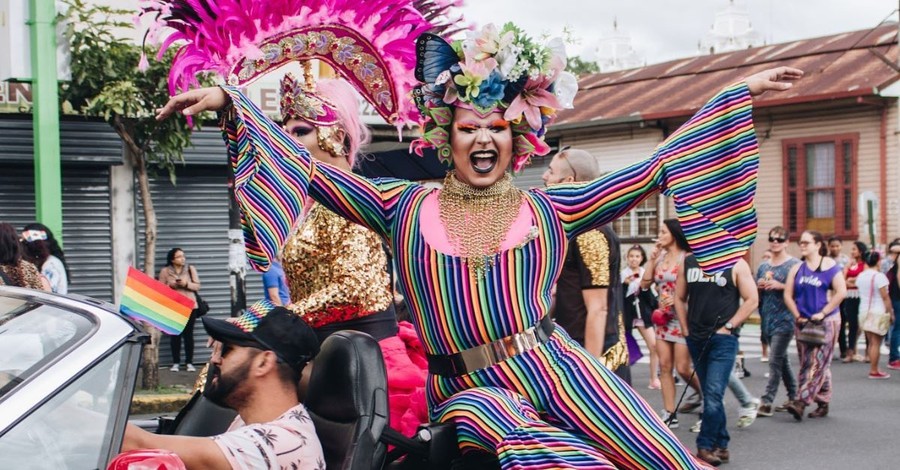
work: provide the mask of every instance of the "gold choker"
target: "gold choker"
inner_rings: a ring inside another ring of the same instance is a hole
[[[450,171],[445,178],[443,188],[439,193],[440,217],[448,236],[450,243],[456,248],[457,252],[470,266],[474,275],[478,277],[486,273],[495,262],[495,255],[500,251],[500,247],[519,211],[523,195],[512,183],[512,176],[506,172],[501,180],[486,188],[476,188],[461,182],[455,176],[455,171]]]

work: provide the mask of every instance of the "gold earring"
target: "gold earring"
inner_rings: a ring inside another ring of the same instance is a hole
[[[317,141],[320,148],[331,155],[336,158],[346,158],[346,151],[342,143],[338,142],[336,136],[336,126],[324,126],[317,128]]]

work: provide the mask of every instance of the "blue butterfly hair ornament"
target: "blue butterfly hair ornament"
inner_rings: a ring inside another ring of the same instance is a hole
[[[490,23],[478,31],[467,31],[466,38],[449,43],[439,36],[429,33],[422,34],[416,41],[416,60],[415,77],[420,83],[413,91],[414,100],[423,118],[423,136],[413,142],[410,149],[421,156],[423,148],[435,148],[441,160],[449,164],[451,160],[449,132],[454,107],[463,107],[484,115],[494,112],[502,112],[504,119],[510,122],[513,133],[513,171],[519,172],[533,155],[546,155],[550,149],[543,139],[547,127],[554,119],[559,108],[571,108],[577,88],[577,78],[565,71],[566,57],[563,42],[558,38],[540,45],[511,23],[499,28]]]

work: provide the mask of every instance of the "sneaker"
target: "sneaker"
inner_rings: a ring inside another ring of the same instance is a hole
[[[721,465],[722,461],[716,454],[715,452],[709,449],[698,449],[696,457],[701,460],[715,467]]]
[[[679,426],[679,422],[677,418],[677,414],[670,413],[667,411],[663,411],[661,418],[662,421],[667,425],[669,429],[677,429]]]
[[[772,405],[768,403],[762,403],[759,407],[757,411],[757,416],[768,417],[773,416],[773,412]]]
[[[900,360],[895,360],[890,362],[887,366],[887,368],[894,370],[900,370]]]
[[[870,373],[868,376],[869,379],[880,380],[884,380],[890,378],[890,374],[885,373],[880,371],[875,373]]]
[[[769,362],[769,358],[766,356],[761,356],[760,358],[760,362],[764,363],[768,363]]]
[[[692,433],[698,433],[701,431],[702,425],[702,420],[699,420],[688,430]]]
[[[175,363],[177,364],[173,364],[169,370],[173,372],[178,372],[180,371],[179,366],[179,364]]]
[[[760,403],[760,399],[754,398],[748,406],[741,408],[740,414],[737,423],[737,428],[745,428],[750,426],[755,420],[758,414]]]
[[[188,363],[186,366],[186,371],[189,372],[196,372],[196,368],[193,365],[193,364]]]

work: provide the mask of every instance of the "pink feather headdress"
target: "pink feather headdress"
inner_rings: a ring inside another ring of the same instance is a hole
[[[169,92],[182,91],[197,83],[196,74],[209,70],[223,77],[228,85],[240,86],[248,84],[266,73],[291,61],[322,60],[356,88],[383,118],[397,126],[419,123],[419,114],[409,95],[417,82],[413,73],[416,62],[414,38],[427,31],[445,34],[453,22],[446,15],[460,0],[148,0],[140,4],[144,15],[156,16],[148,34],[152,41],[160,37],[163,26],[175,30],[162,41],[160,53],[173,46],[179,47],[169,74]]]

